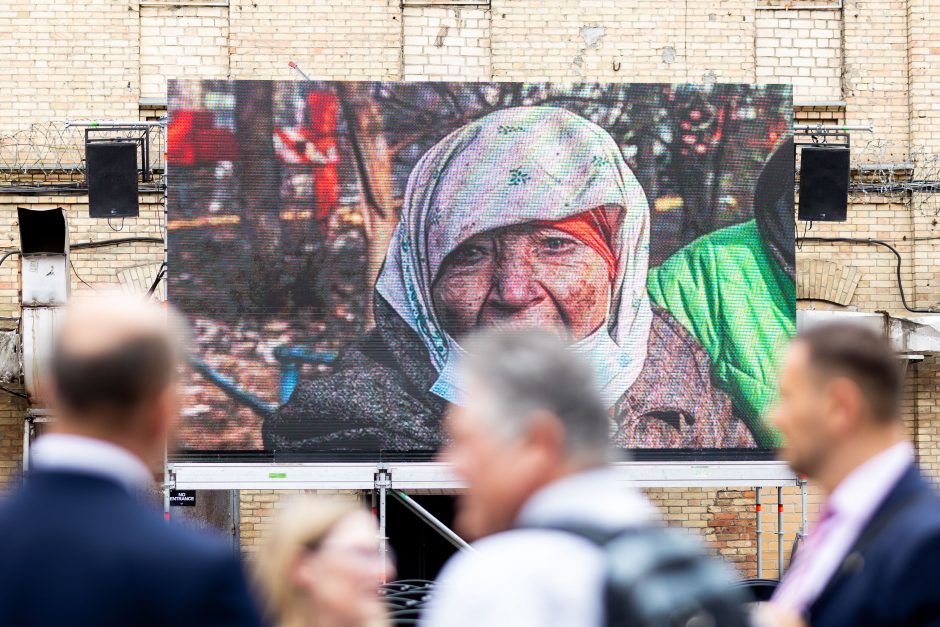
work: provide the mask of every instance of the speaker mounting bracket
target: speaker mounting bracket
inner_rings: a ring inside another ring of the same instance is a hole
[[[138,144],[141,157],[140,173],[142,182],[150,182],[152,178],[152,171],[150,160],[149,130],[152,125],[144,124],[122,124],[118,125],[100,125],[85,127],[85,139],[86,151],[89,144],[97,142],[125,142]],[[93,134],[118,133],[118,132],[126,134],[122,136],[93,137]]]

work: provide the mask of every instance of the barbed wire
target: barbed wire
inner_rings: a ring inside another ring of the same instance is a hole
[[[85,179],[85,126],[67,126],[62,120],[31,124],[28,128],[0,135],[0,189],[40,190],[52,186],[83,187]],[[905,153],[898,144],[882,139],[859,141],[855,139],[851,148],[854,173],[850,187],[850,197],[853,202],[868,202],[875,196],[899,202],[910,201],[912,209],[924,215],[940,215],[940,154],[921,149]],[[162,183],[165,149],[165,127],[156,125],[146,128],[150,144],[150,165],[156,176],[154,183],[157,187]],[[98,125],[93,133],[96,138],[130,138],[140,135],[141,130],[114,130]]]
[[[868,202],[875,196],[899,202],[911,201],[911,209],[924,215],[940,215],[940,154],[921,149],[915,149],[905,155],[896,143],[881,139],[875,139],[862,142],[854,141],[851,148],[854,173],[850,186],[850,199],[855,202]]]
[[[83,187],[85,180],[85,146],[86,126],[67,126],[64,121],[51,121],[32,124],[28,127],[9,133],[0,133],[0,190],[11,188],[27,190],[49,187]],[[131,130],[116,130],[103,123],[92,127],[94,139],[134,139],[146,132],[149,143],[150,168],[157,176],[152,183],[158,185],[162,182],[165,148],[165,127],[157,125]]]

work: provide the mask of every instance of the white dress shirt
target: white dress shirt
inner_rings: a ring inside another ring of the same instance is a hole
[[[871,458],[851,472],[832,492],[826,504],[827,516],[818,523],[797,553],[789,570],[772,598],[772,602],[798,612],[804,612],[813,604],[835,573],[866,525],[906,470],[914,462],[914,451],[910,442],[901,442]]]
[[[30,462],[32,467],[41,470],[73,472],[96,475],[111,479],[124,486],[133,492],[145,490],[153,485],[153,475],[140,458],[118,445],[98,439],[76,435],[52,433],[41,436],[30,448]]]
[[[438,585],[421,623],[427,627],[543,627],[590,627],[602,624],[602,586],[605,569],[601,549],[589,541],[565,532],[522,528],[493,535],[474,543],[475,552],[460,551],[448,562],[438,579]],[[639,492],[621,485],[612,470],[600,469],[574,475],[550,484],[535,494],[523,507],[517,519],[517,526],[582,523],[613,531],[650,522],[658,517],[656,510]]]

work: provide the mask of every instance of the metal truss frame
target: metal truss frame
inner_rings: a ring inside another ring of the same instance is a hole
[[[454,493],[465,487],[446,464],[433,462],[369,463],[295,463],[289,464],[210,462],[172,462],[168,463],[168,489],[196,489],[201,490],[230,489],[331,490],[375,490],[378,473],[386,473],[390,482],[390,488],[415,493]],[[714,488],[799,486],[799,480],[782,461],[731,461],[698,463],[687,461],[632,461],[613,464],[623,484],[643,488],[682,487]]]

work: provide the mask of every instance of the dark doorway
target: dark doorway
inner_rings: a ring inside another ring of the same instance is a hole
[[[432,580],[436,578],[440,570],[456,549],[435,530],[390,494],[387,500],[386,534],[397,559],[397,572],[396,579],[417,579]],[[455,496],[410,496],[447,526],[451,527],[453,523]]]

